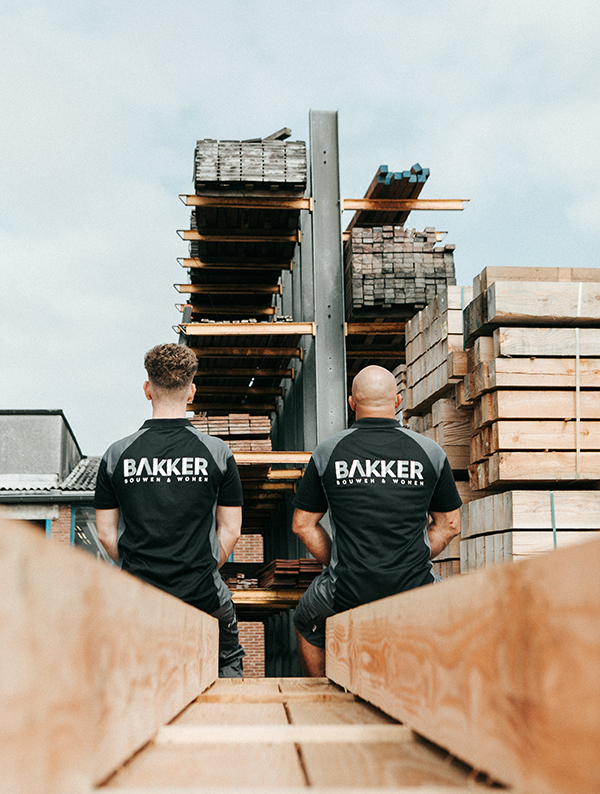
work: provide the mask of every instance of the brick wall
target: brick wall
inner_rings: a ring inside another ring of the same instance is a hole
[[[265,656],[264,633],[264,624],[261,622],[239,621],[240,642],[246,653],[244,660],[244,677],[248,678],[265,677]]]
[[[71,505],[67,504],[59,504],[59,518],[51,521],[51,540],[63,543],[70,544],[71,536]]]
[[[235,562],[263,562],[263,539],[262,535],[256,534],[249,534],[247,535],[242,535],[238,541],[234,549],[233,558]]]
[[[264,624],[260,622],[240,621],[239,625],[240,633],[240,641],[246,652],[246,656],[244,660],[244,676],[249,678],[264,677],[265,669]],[[264,558],[263,553],[263,536],[258,534],[252,535],[242,535],[235,546],[233,558],[235,562],[262,562]]]

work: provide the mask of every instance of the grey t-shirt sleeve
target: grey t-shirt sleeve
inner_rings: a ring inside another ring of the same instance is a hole
[[[449,512],[457,509],[462,505],[462,501],[458,492],[448,459],[445,457],[440,476],[438,480],[430,501],[429,510],[436,512]]]
[[[119,507],[119,503],[107,471],[107,461],[105,456],[100,464],[96,482],[95,495],[93,505],[96,509],[113,509]]]
[[[300,483],[296,494],[293,500],[293,506],[308,512],[319,513],[323,513],[327,511],[328,507],[328,503],[316,465],[312,456],[308,464],[304,475]]]

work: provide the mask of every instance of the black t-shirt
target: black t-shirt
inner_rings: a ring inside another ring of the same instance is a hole
[[[364,418],[356,421],[350,429],[337,434],[318,446],[312,456],[293,502],[294,506],[309,512],[329,512],[333,535],[333,544],[329,572],[334,588],[334,607],[340,611],[434,581],[427,530],[428,512],[450,512],[462,505],[447,458],[442,449],[434,441],[401,427],[396,420],[384,418]]]
[[[111,445],[101,461],[97,480],[94,507],[101,509],[120,508],[118,551],[123,569],[164,590],[209,612],[215,611],[230,597],[218,571],[219,550],[215,519],[216,505],[239,506],[243,503],[240,478],[231,450],[220,439],[205,435],[192,426],[188,419],[148,419],[138,432]]]

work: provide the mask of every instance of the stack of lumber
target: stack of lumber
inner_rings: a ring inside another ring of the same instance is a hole
[[[418,199],[431,171],[427,168],[422,168],[417,162],[409,171],[394,172],[390,171],[387,165],[381,165],[376,173],[365,194],[364,198],[377,200],[386,199]],[[356,226],[370,227],[387,225],[402,226],[406,223],[410,212],[406,210],[359,210],[353,216],[347,228],[348,232]]]
[[[235,576],[231,576],[224,579],[226,585],[232,590],[241,590],[254,589],[258,588],[258,579],[254,578],[248,577],[243,573],[239,573]]]
[[[248,184],[276,188],[280,186],[303,192],[306,185],[307,171],[306,147],[304,141],[267,140],[248,142],[205,139],[197,142],[194,161],[194,182],[197,193],[208,187],[233,187],[244,188]]]
[[[506,561],[523,559],[590,539],[600,530],[600,491],[534,491],[522,490],[493,494],[464,505],[461,509],[461,533],[460,548],[461,572],[465,573],[471,570]]]
[[[345,272],[347,319],[364,316],[377,311],[395,309],[396,315],[400,310],[406,318],[413,315],[416,307],[425,305],[449,285],[455,285],[455,277],[453,253],[454,245],[435,247],[437,236],[435,229],[430,226],[421,232],[399,226],[384,225],[371,227],[353,226],[345,250]]]
[[[471,415],[469,409],[457,408],[453,396],[436,400],[425,414],[408,418],[407,423],[408,428],[436,441],[444,450],[448,458],[452,470],[467,470],[469,463],[469,448],[471,437]]]
[[[322,570],[322,563],[312,558],[304,558],[300,559],[275,559],[263,566],[258,572],[259,588],[269,589],[292,588],[306,588]]]
[[[454,391],[454,385],[462,380],[466,371],[466,354],[463,348],[463,322],[462,309],[471,299],[471,287],[448,286],[430,303],[406,324],[406,368],[407,388],[403,394],[404,416],[423,415],[432,403]]]
[[[195,416],[191,421],[194,426],[204,433],[222,438],[234,452],[250,451],[254,452],[271,451],[271,441],[269,437],[271,429],[270,415],[251,415],[247,413],[229,414],[224,416],[202,415]]]
[[[479,489],[505,489],[516,486],[561,482],[599,483],[600,476],[600,269],[560,269],[562,281],[543,281],[533,269],[521,268],[508,280],[496,280],[488,267],[475,281],[487,286],[465,310],[465,342],[469,347],[463,397],[472,405],[473,417],[469,473],[472,486]]]

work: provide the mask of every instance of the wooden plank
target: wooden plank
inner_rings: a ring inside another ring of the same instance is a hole
[[[179,326],[179,330],[190,336],[263,336],[267,337],[279,335],[289,336],[294,335],[315,335],[315,324],[311,322],[280,322],[268,323],[239,321],[234,323],[221,323],[217,322],[211,323],[184,323]]]
[[[597,673],[600,666],[600,539],[509,566],[496,566],[466,577],[453,577],[442,586],[423,587],[339,614],[327,620],[327,675],[475,767],[517,790],[547,794],[583,794],[600,789],[600,768],[598,764],[600,681]]]
[[[545,324],[556,325],[566,321],[580,325],[600,321],[600,285],[596,282],[534,282],[496,281],[487,288],[488,297],[487,322],[497,324],[519,324],[523,318],[526,324]]]
[[[577,348],[581,357],[600,357],[600,329],[581,328],[577,330],[573,328],[530,328],[516,327],[512,328],[500,327],[493,332],[495,357],[506,356],[516,357],[523,356],[574,357],[577,353]]]
[[[311,456],[311,452],[295,451],[274,451],[261,453],[247,452],[233,453],[237,464],[267,464],[271,465],[279,463],[284,464],[307,464]]]
[[[559,390],[545,391],[526,390],[518,391],[502,390],[484,394],[475,406],[473,417],[473,428],[476,429],[497,420],[510,419],[571,420],[577,416],[576,392]],[[590,420],[599,418],[598,395],[593,392],[582,391],[579,396],[581,419]]]
[[[204,261],[197,257],[178,258],[181,265],[186,268],[237,270],[241,271],[256,270],[292,270],[292,260],[287,260],[283,262],[256,262],[250,261],[232,262],[210,262]]]
[[[289,703],[287,709],[292,724],[299,725],[317,725],[344,724],[349,723],[366,725],[371,724],[390,724],[394,720],[379,710],[374,708],[369,704],[357,701],[338,701],[320,702],[294,701]]]
[[[236,590],[232,591],[232,599],[235,605],[239,606],[266,607],[271,609],[275,607],[283,609],[296,606],[304,591],[296,589],[292,590],[277,590],[253,588],[246,590]]]
[[[0,529],[0,641],[4,662],[0,679],[0,763],[4,789],[14,794],[74,792],[103,780],[138,748],[147,742],[161,724],[172,718],[214,680],[217,674],[218,621],[174,598],[78,550],[47,542],[42,533],[19,522],[4,522]]]
[[[282,702],[200,702],[196,701],[186,708],[170,725],[174,726],[201,725],[221,726],[230,725],[287,725],[288,721],[284,707]]]
[[[372,791],[379,790],[389,791],[389,787],[412,787],[436,785],[445,787],[451,785],[464,786],[466,772],[453,766],[442,756],[435,756],[430,749],[414,742],[401,744],[391,743],[367,744],[330,744],[322,746],[313,743],[300,745],[308,780],[312,786],[352,786],[368,782]]]
[[[277,285],[241,284],[236,285],[200,284],[174,284],[174,286],[179,293],[200,294],[230,295],[247,294],[273,294],[282,295],[282,290],[281,284]]]
[[[458,200],[438,199],[371,199],[364,198],[360,199],[341,199],[341,207],[342,211],[348,210],[399,211],[441,210],[448,211],[462,211],[469,200],[467,199]]]
[[[555,481],[560,482],[580,480],[585,481],[600,481],[600,452],[592,452],[584,451],[579,454],[580,472],[577,478],[577,456],[575,452],[550,452],[502,452],[491,455],[489,459],[488,481],[490,485],[499,482],[535,483],[539,481]]]
[[[495,281],[562,282],[566,281],[579,282],[600,282],[600,271],[596,268],[533,267],[497,266],[485,267],[473,280],[473,286],[474,296],[486,290]]]
[[[180,199],[188,206],[215,207],[234,207],[240,209],[274,209],[279,211],[302,210],[312,211],[312,197],[298,198],[276,197],[271,198],[258,196],[202,196],[195,194],[188,195],[180,194]]]
[[[276,745],[316,743],[320,744],[339,743],[392,743],[410,742],[414,740],[412,731],[404,725],[392,724],[351,724],[334,723],[325,725],[305,724],[260,725],[254,724],[234,724],[220,725],[212,724],[194,725],[186,724],[181,726],[173,724],[160,728],[154,740],[156,745],[201,745],[244,744],[248,743]]]
[[[231,743],[191,747],[187,745],[165,745],[153,746],[136,756],[105,784],[106,789],[138,788],[146,787],[146,794],[161,787],[170,788],[201,786],[208,787],[253,787],[255,791],[271,787],[290,786],[300,787],[305,785],[305,779],[294,744],[275,745],[248,743],[232,747]]]
[[[406,324],[403,320],[400,322],[375,322],[367,323],[351,322],[345,324],[345,335],[351,335],[374,334],[376,335],[383,334],[391,335],[404,332]]]
[[[489,388],[506,388],[517,387],[530,388],[533,384],[538,388],[576,388],[576,358],[559,358],[496,358],[488,362],[489,382]],[[600,389],[600,358],[579,358],[579,382],[580,388],[589,388]],[[486,365],[482,363],[477,369]]]
[[[579,442],[581,450],[600,450],[600,421],[583,421],[578,424],[573,420],[567,422],[531,420],[533,421],[506,421],[494,422],[489,429],[489,442],[486,446],[486,455],[499,451],[546,450],[575,450],[577,445],[577,436],[579,431]]]
[[[151,790],[152,794],[260,794],[256,786],[240,786],[236,785],[215,787],[211,786],[198,785],[196,786],[186,786],[183,790],[179,787],[163,786],[152,786]],[[455,784],[450,786],[442,785],[431,785],[405,786],[401,783],[396,786],[385,785],[385,794],[472,794],[480,789],[474,788],[473,783],[469,782],[463,785]],[[374,787],[368,783],[364,786],[357,785],[356,781],[351,785],[341,787],[333,786],[310,786],[310,794],[374,794]],[[121,794],[149,794],[149,788],[123,785],[119,787]],[[296,787],[277,785],[277,794],[299,794],[299,789]]]
[[[280,234],[263,234],[262,230],[258,230],[253,234],[245,234],[241,233],[231,234],[207,233],[203,233],[193,230],[181,230],[177,232],[183,240],[201,242],[231,242],[235,243],[246,242],[260,243],[261,244],[267,243],[300,242],[300,231],[288,235]]]
[[[287,359],[291,358],[302,359],[302,348],[290,347],[242,347],[208,346],[206,347],[190,347],[193,351],[200,359],[205,358],[225,358],[229,357],[240,358],[244,357],[269,358],[280,358]]]

